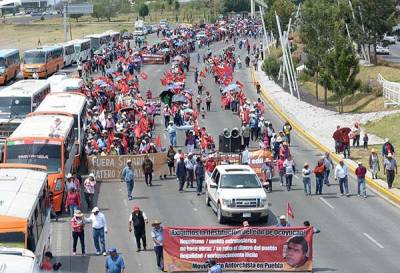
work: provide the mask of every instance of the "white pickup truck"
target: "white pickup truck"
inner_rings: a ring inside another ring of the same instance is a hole
[[[218,222],[222,224],[228,219],[235,220],[262,220],[267,222],[269,214],[267,195],[258,177],[252,168],[246,165],[218,165],[211,175],[206,174],[206,204],[212,207],[217,214]]]

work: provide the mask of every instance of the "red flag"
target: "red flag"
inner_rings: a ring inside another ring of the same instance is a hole
[[[108,136],[107,143],[107,151],[110,152],[111,146],[112,142],[113,144],[114,137],[114,133],[112,130]]]
[[[143,80],[147,80],[148,79],[148,75],[144,72],[141,72],[140,76],[141,76]]]
[[[156,140],[155,138],[155,143],[157,146],[157,147],[161,148],[161,140],[160,135],[157,135]]]
[[[200,77],[206,78],[206,76],[204,72],[202,70],[199,75],[200,75]]]
[[[126,134],[123,134],[122,138],[122,142],[124,149],[125,153],[129,152],[128,151],[128,142],[126,136]]]
[[[288,217],[290,216],[293,220],[294,218],[294,213],[292,209],[291,205],[288,201],[287,203],[287,213]]]

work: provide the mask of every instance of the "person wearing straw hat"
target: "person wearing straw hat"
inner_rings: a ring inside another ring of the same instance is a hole
[[[163,229],[159,220],[155,220],[151,223],[153,228],[151,234],[154,244],[154,249],[156,256],[156,260],[158,268],[163,271],[164,270],[163,259]]]
[[[388,187],[390,190],[392,187],[393,182],[395,178],[395,175],[397,175],[397,161],[394,159],[392,154],[390,153],[389,152],[386,156],[386,157],[384,160],[384,175],[385,173],[387,177],[387,181]]]
[[[93,207],[93,202],[95,191],[96,182],[95,178],[94,173],[90,173],[88,177],[85,179],[84,184],[84,195],[88,210],[91,210]]]
[[[83,213],[79,210],[74,210],[74,215],[71,220],[72,235],[73,239],[73,254],[75,257],[76,253],[76,249],[78,238],[79,238],[81,246],[82,254],[83,255],[85,255],[85,251],[84,232],[84,227],[85,225],[83,217]]]
[[[378,177],[377,175],[380,170],[380,166],[379,159],[377,152],[375,148],[373,148],[371,149],[371,153],[369,156],[369,163],[370,171],[372,175],[372,179],[378,179]]]

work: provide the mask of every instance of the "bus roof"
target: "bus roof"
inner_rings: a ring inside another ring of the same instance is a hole
[[[87,38],[99,38],[109,36],[111,35],[108,33],[102,33],[100,34],[91,34],[84,37]]]
[[[0,215],[5,216],[19,217],[20,218],[29,219],[33,211],[31,209],[35,207],[39,195],[47,185],[47,172],[43,171],[27,169],[18,169],[0,168]]]
[[[77,39],[68,41],[67,43],[72,44],[78,44],[82,43],[87,42],[89,41],[90,43],[90,39],[88,38],[84,39],[86,38],[82,39]]]
[[[5,271],[1,272],[7,273],[12,272],[27,273],[33,272],[35,265],[35,257],[34,253],[29,250],[21,248],[0,247],[0,264],[4,266]]]
[[[11,85],[6,87],[0,91],[0,97],[31,97],[38,93],[44,89],[50,87],[49,83],[45,80],[37,80],[32,79],[28,80],[22,80],[18,81]]]
[[[17,49],[0,49],[0,57],[6,57],[13,54],[18,53],[19,53],[19,50]]]
[[[36,112],[65,112],[69,113],[73,115],[79,115],[82,109],[85,105],[86,98],[83,94],[71,92],[58,92],[52,93],[47,96],[46,97],[36,110]]]
[[[44,114],[42,115],[35,115],[26,117],[19,127],[13,132],[9,138],[10,140],[20,138],[51,138],[66,137],[73,126],[73,122],[74,120],[72,116],[60,115],[53,114],[49,115]]]
[[[24,52],[26,53],[38,51],[42,51],[47,52],[51,51],[55,49],[59,49],[63,47],[60,45],[56,45],[52,46],[45,46],[33,49],[31,49]]]

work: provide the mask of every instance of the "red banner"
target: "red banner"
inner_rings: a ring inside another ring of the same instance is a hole
[[[308,271],[312,271],[312,241],[313,231],[312,227],[290,227],[286,228],[270,227],[217,228],[195,227],[163,227],[164,239],[164,267],[168,272],[187,271],[206,271],[208,266],[206,262],[209,259],[215,259],[218,264],[225,270],[278,271],[296,271],[301,272]]]

